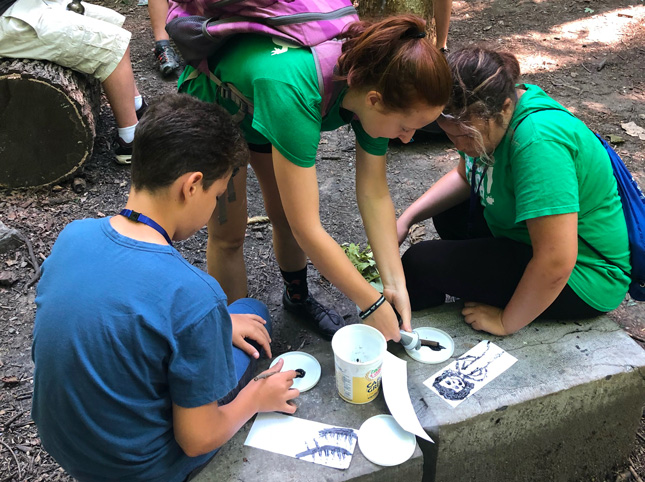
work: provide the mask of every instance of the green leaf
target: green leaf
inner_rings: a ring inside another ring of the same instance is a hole
[[[588,7],[586,7],[584,11],[586,13],[594,13],[594,9],[592,9]]]
[[[369,245],[362,251],[359,244],[351,243],[343,243],[341,246],[348,258],[365,279],[369,282],[380,282],[380,277],[373,254]]]

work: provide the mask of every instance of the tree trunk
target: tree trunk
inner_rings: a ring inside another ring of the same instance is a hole
[[[358,0],[357,7],[360,17],[366,19],[382,18],[391,15],[411,13],[425,19],[428,23],[428,28],[431,30],[433,14],[433,0]]]
[[[49,62],[20,59],[0,59],[0,187],[28,187],[46,185],[65,179],[78,169],[91,156],[100,106],[100,83],[93,78]]]

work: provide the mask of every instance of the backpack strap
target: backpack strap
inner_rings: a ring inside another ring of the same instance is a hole
[[[310,48],[314,58],[321,102],[321,116],[324,118],[343,88],[347,85],[344,81],[334,81],[337,61],[342,51],[342,41],[333,39]],[[233,120],[237,123],[241,122],[247,114],[253,115],[254,107],[253,102],[248,98],[232,84],[221,81],[209,68],[207,59],[203,59],[197,66],[195,70],[188,75],[185,80],[191,80],[196,78],[202,73],[206,75],[218,86],[218,90],[222,98],[232,100],[239,108],[238,112],[233,116]]]
[[[614,262],[610,260],[597,249],[592,245],[583,237],[578,233],[578,238],[589,248],[598,256],[610,265],[619,268],[628,278],[632,279],[632,276],[625,270]]]
[[[231,100],[240,108],[232,118],[235,123],[240,123],[245,117],[248,114],[252,116],[254,107],[252,101],[242,94],[233,84],[223,82],[209,69],[207,59],[204,59],[185,79],[185,81],[192,80],[203,74],[207,75],[211,81],[217,85],[218,91],[222,98]]]
[[[620,269],[625,275],[631,279],[631,275],[620,266],[610,260],[582,236],[578,232],[578,238],[590,249],[598,256],[610,265],[614,266]],[[575,118],[575,116],[567,110],[558,108],[540,108],[542,109],[537,109],[527,114],[518,121],[513,130],[513,134],[517,129],[522,122],[529,116],[535,113],[543,111],[554,110],[558,110],[566,113],[570,115]],[[597,133],[595,135],[601,143],[606,150],[605,144],[602,139]],[[614,167],[612,162],[612,171]],[[622,197],[621,202],[622,204]]]
[[[564,112],[572,116],[572,117],[576,117],[568,111],[564,109],[558,108],[552,107],[554,108],[543,108],[537,109],[527,114],[519,120],[516,124],[513,129],[513,135],[519,126],[526,118],[535,113],[543,111],[559,111]]]
[[[322,100],[321,107],[321,114],[324,119],[342,89],[346,86],[346,82],[336,81],[334,79],[338,59],[342,53],[342,48],[343,42],[340,40],[332,39],[312,47],[311,48],[315,63],[320,96]]]

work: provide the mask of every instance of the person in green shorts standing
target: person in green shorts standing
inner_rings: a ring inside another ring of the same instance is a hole
[[[310,320],[324,337],[329,338],[344,325],[344,320],[335,310],[322,306],[308,293],[306,270],[307,255],[322,274],[363,310],[365,321],[380,330],[387,339],[400,339],[399,326],[394,308],[400,313],[403,328],[410,330],[411,310],[397,243],[394,210],[387,185],[385,164],[388,139],[397,138],[408,143],[416,130],[437,118],[450,94],[450,72],[444,57],[425,35],[425,21],[413,16],[398,16],[374,23],[358,22],[348,26],[337,69],[340,86],[327,113],[323,117],[315,62],[310,48],[288,45],[276,38],[249,34],[231,38],[209,61],[209,68],[222,81],[231,84],[253,103],[253,115],[245,115],[240,124],[251,151],[251,165],[259,181],[268,215],[273,225],[273,247],[285,284],[283,303],[285,308]],[[333,130],[350,123],[356,135],[356,195],[362,218],[384,285],[383,302],[380,293],[365,281],[321,224],[315,162],[321,131]],[[247,295],[246,275],[242,248],[247,221],[246,188],[246,169],[241,169],[232,182],[236,199],[227,204],[225,222],[216,211],[208,224],[209,236],[207,252],[208,270],[221,284],[230,302]],[[187,67],[179,80],[179,90],[207,101],[216,102],[235,114],[239,108],[234,102],[221,96],[216,85],[204,73],[197,75],[192,67]]]
[[[463,314],[466,322],[476,329],[499,335],[514,333],[540,316],[561,319],[592,317],[616,308],[625,297],[630,281],[629,247],[625,217],[608,153],[592,131],[537,86],[517,83],[520,75],[519,63],[512,54],[470,46],[449,56],[454,85],[451,99],[438,122],[461,153],[459,165],[439,180],[401,215],[397,223],[399,242],[403,242],[412,224],[432,217],[441,240],[428,241],[413,245],[402,258],[413,310],[443,304],[446,294],[465,300]]]

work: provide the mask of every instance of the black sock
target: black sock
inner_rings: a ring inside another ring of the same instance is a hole
[[[286,272],[280,269],[286,288],[287,294],[290,300],[296,302],[302,301],[307,298],[308,294],[307,275],[307,266],[301,270],[292,272]]]

